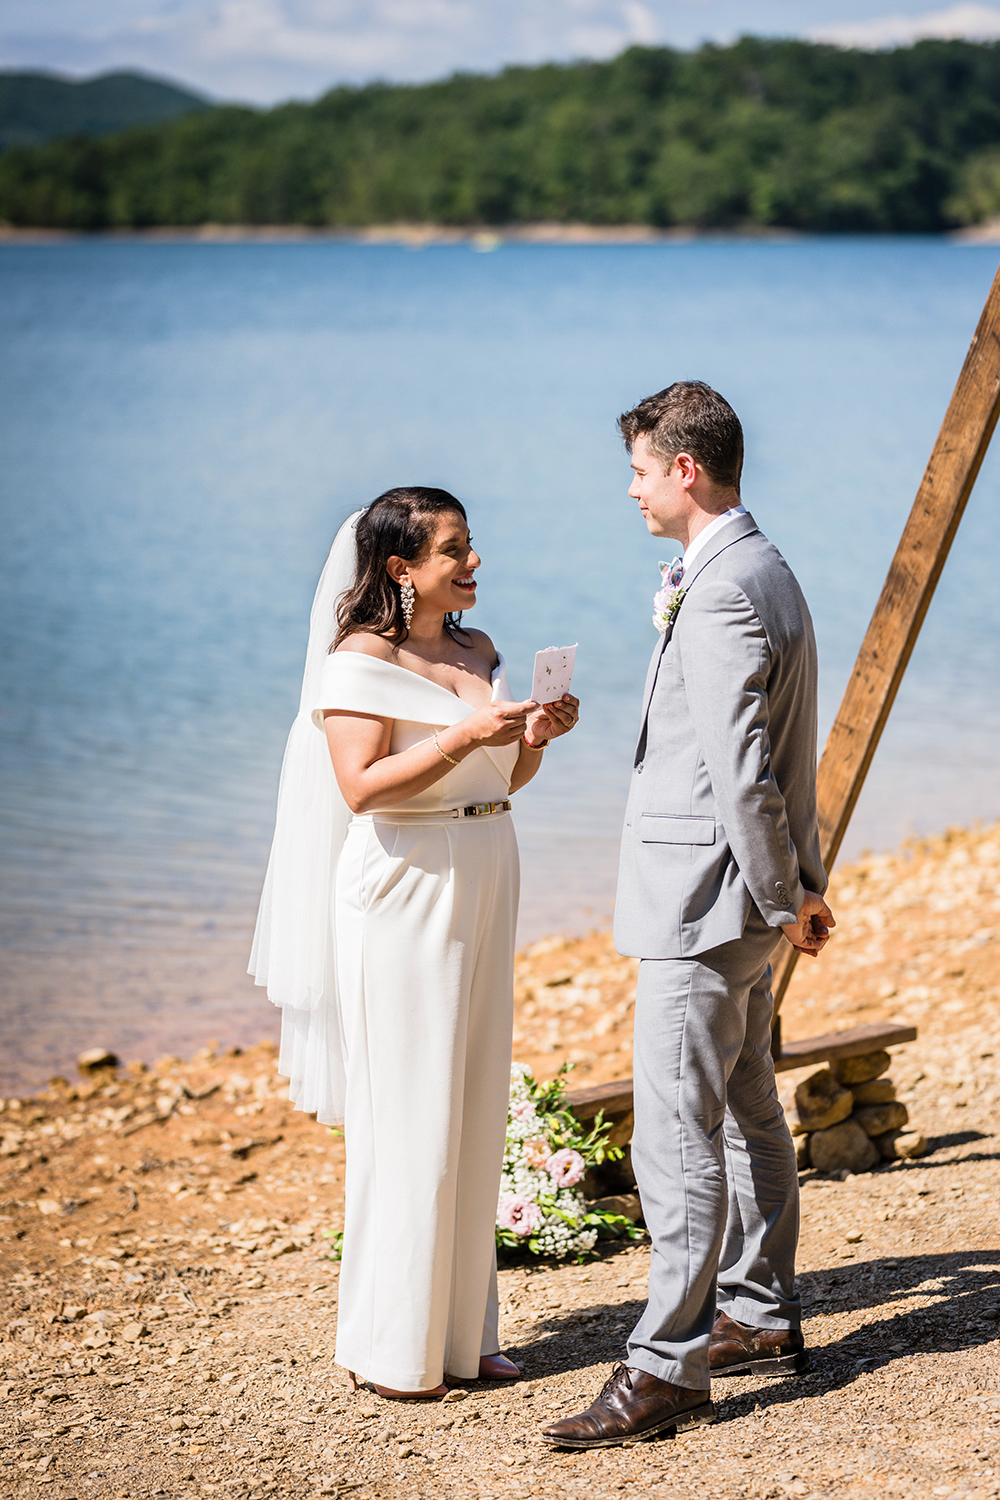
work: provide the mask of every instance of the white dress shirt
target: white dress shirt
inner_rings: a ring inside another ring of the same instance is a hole
[[[738,504],[715,518],[690,542],[683,556],[683,566],[686,575],[698,555],[713,537],[726,525],[738,516],[747,514],[746,508],[742,504]]]

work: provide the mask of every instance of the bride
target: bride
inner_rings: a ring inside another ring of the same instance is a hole
[[[314,600],[302,697],[283,763],[274,840],[249,969],[283,1011],[279,1070],[290,1078],[291,1100],[326,1124],[344,1121],[347,1167],[336,1359],[386,1397],[441,1397],[445,1374],[459,1380],[517,1378],[518,1368],[499,1354],[494,1224],[506,1126],[512,1023],[513,952],[519,876],[509,796],[534,776],[548,741],[572,729],[579,702],[569,695],[553,705],[511,702],[502,660],[487,635],[462,625],[462,613],[475,603],[478,566],[463,505],[444,490],[415,487],[390,490],[345,523],[334,542]]]

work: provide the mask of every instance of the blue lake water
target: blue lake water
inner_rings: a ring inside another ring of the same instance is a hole
[[[483,564],[476,618],[507,654],[514,692],[527,693],[534,650],[576,640],[583,722],[516,801],[523,862],[522,939],[605,922],[613,901],[616,844],[645,668],[652,645],[651,599],[667,544],[650,539],[627,492],[628,464],[613,429],[617,412],[676,377],[704,377],[731,399],[747,429],[744,500],[795,568],[813,608],[821,652],[823,724],[829,727],[995,270],[997,251],[931,239],[807,239],[785,243],[721,242],[608,246],[506,245],[487,255],[461,244],[414,250],[343,243],[211,244],[100,240],[0,247],[0,638],[3,1038],[0,1087],[37,1081],[96,1041],[133,1056],[273,1034],[274,1013],[244,975],[285,733],[296,705],[309,602],[328,543],[346,513],[394,483],[442,484],[466,500]],[[1000,816],[996,761],[1000,727],[997,508],[1000,456],[987,458],[843,851],[894,846],[907,835]]]

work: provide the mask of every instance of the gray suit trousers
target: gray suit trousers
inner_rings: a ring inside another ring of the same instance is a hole
[[[779,937],[753,907],[742,938],[688,959],[641,960],[635,1010],[635,1124],[631,1158],[652,1243],[648,1304],[628,1342],[628,1365],[693,1390],[709,1388],[708,1346],[717,1308],[740,1322],[763,1328],[798,1327],[801,1313],[793,1276],[799,1219],[798,1183],[794,1148],[777,1095],[770,1046],[770,958]]]

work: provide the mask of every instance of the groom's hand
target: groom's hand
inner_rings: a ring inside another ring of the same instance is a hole
[[[798,952],[811,957],[816,957],[828,941],[830,928],[836,926],[836,920],[822,896],[806,890],[796,923],[782,925],[782,932],[790,943]]]

